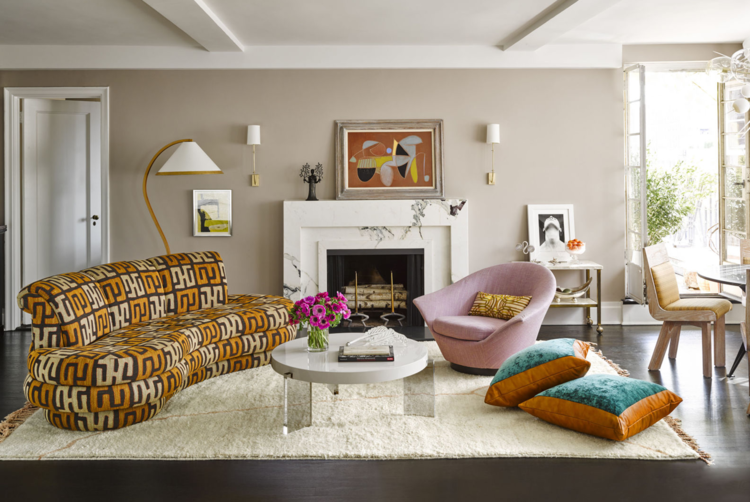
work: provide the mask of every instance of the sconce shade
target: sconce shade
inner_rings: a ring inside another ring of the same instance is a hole
[[[260,125],[248,125],[247,142],[248,145],[260,145],[261,143],[260,129]]]
[[[487,144],[500,144],[500,133],[499,124],[487,124],[487,133],[486,140]]]
[[[203,174],[222,174],[221,170],[196,143],[192,141],[188,141],[180,144],[180,145],[157,173],[157,175],[180,175]]]

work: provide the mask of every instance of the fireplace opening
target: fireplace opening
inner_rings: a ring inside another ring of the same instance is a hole
[[[424,249],[332,249],[327,251],[327,276],[328,294],[334,294],[339,291],[346,295],[350,309],[354,313],[356,309],[370,318],[366,322],[366,326],[378,326],[386,324],[381,316],[392,312],[403,315],[402,326],[424,326],[424,321],[418,310],[413,304],[413,299],[424,295]],[[393,316],[387,325],[391,327],[400,325],[395,318],[400,316]]]

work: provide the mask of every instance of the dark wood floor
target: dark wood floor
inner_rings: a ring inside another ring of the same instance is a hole
[[[603,353],[630,371],[632,377],[658,382],[679,393],[685,400],[672,415],[682,419],[684,427],[715,458],[712,467],[698,461],[675,462],[556,459],[482,459],[395,461],[82,461],[0,462],[0,500],[293,500],[328,501],[343,500],[432,501],[496,500],[613,501],[750,501],[750,420],[745,413],[749,400],[747,362],[741,364],[734,379],[725,379],[726,369],[716,369],[711,380],[701,377],[699,331],[685,328],[677,361],[666,360],[660,372],[647,372],[647,364],[658,333],[655,327],[607,327],[603,337],[586,327],[544,327],[539,338],[571,337],[598,342]],[[28,333],[5,333],[0,340],[0,417],[20,407],[25,402],[20,388],[26,373],[25,360],[30,338]],[[728,363],[732,361],[741,340],[736,327],[730,326],[727,341]],[[419,329],[408,332],[416,338],[424,335]]]

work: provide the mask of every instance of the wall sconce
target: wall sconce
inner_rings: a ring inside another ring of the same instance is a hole
[[[255,156],[256,150],[256,145],[261,145],[260,129],[260,125],[249,125],[247,135],[247,144],[252,145],[253,149],[253,173],[251,176],[251,186],[255,187],[260,186],[260,176],[256,172],[256,160]]]
[[[488,173],[487,180],[487,185],[495,185],[494,153],[495,145],[500,143],[500,133],[499,124],[488,124],[487,129],[486,142],[492,145],[492,171]]]

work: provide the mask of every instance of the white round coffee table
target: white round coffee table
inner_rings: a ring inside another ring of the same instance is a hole
[[[394,361],[382,362],[338,362],[339,347],[354,339],[361,337],[363,333],[339,333],[330,335],[328,352],[307,352],[307,338],[299,338],[280,345],[271,352],[271,364],[274,370],[284,377],[284,434],[312,424],[312,383],[327,384],[336,395],[340,385],[377,383],[402,379],[404,383],[404,413],[409,415],[434,416],[434,366],[428,356],[427,347],[424,343],[412,341],[405,347],[394,346]]]

